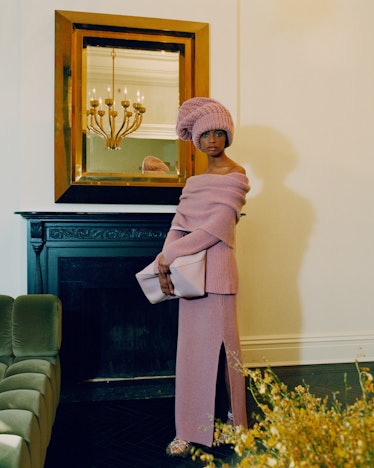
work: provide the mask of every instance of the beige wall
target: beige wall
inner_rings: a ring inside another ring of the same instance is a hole
[[[136,2],[117,1],[67,0],[14,0],[0,5],[0,53],[3,65],[0,76],[2,163],[0,191],[2,203],[0,209],[2,224],[0,248],[2,261],[0,272],[1,293],[16,295],[26,292],[25,222],[12,212],[33,210],[42,211],[173,211],[175,207],[80,205],[54,205],[53,198],[54,9],[60,9],[170,18],[209,22],[211,26],[211,95],[229,107],[236,123],[235,141],[228,153],[247,168],[252,187],[245,210],[246,215],[239,224],[237,245],[241,282],[239,298],[239,321],[245,362],[258,364],[265,361],[275,364],[352,361],[361,353],[368,359],[374,359],[374,294],[373,290],[374,248],[373,184],[374,120],[374,28],[374,2],[367,0],[140,0]]]

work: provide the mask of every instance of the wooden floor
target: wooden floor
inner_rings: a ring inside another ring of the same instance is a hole
[[[72,392],[63,392],[57,414],[50,445],[48,450],[45,468],[144,468],[198,467],[203,465],[187,460],[168,457],[165,452],[166,445],[174,436],[174,400],[169,382],[159,394],[149,398],[145,387],[140,385],[128,391],[125,399],[118,397],[118,392],[97,392],[93,394],[79,392],[74,396]],[[291,388],[304,383],[308,384],[312,392],[319,396],[330,395],[334,392],[339,392],[340,401],[352,401],[361,395],[357,372],[354,364],[302,366],[277,368],[273,369],[282,380]],[[233,454],[228,447],[214,450],[215,455],[229,462]],[[248,410],[249,414],[256,408],[248,395]],[[374,368],[369,362],[360,366]],[[351,389],[346,392],[347,384]]]

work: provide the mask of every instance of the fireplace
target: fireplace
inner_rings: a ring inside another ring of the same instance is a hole
[[[177,328],[177,301],[167,301],[154,305],[150,304],[144,296],[134,275],[153,259],[161,248],[172,218],[173,214],[68,213],[20,212],[27,222],[28,293],[52,293],[61,298],[63,310],[63,335],[61,353],[62,379],[62,393],[82,389],[86,395],[100,393],[100,398],[109,391],[121,397],[133,382],[153,382],[148,387],[151,393],[155,391],[155,382],[171,382],[174,377]],[[158,393],[160,385],[156,385]]]

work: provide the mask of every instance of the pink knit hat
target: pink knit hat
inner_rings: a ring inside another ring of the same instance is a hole
[[[196,148],[201,150],[200,143],[200,137],[204,132],[212,130],[223,130],[227,133],[226,147],[231,146],[233,139],[233,133],[234,127],[232,118],[230,112],[221,104],[217,101],[213,99],[205,97],[194,97],[184,102],[181,106],[179,110],[176,127],[176,131],[179,137],[183,140],[192,140]]]
[[[169,171],[169,167],[159,158],[151,155],[144,157],[142,164],[142,172],[144,173],[148,173],[152,172],[157,173],[165,173]]]

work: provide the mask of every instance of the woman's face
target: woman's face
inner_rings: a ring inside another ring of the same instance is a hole
[[[210,156],[215,156],[219,155],[224,151],[226,143],[226,133],[224,130],[216,129],[215,130],[205,131],[200,137],[200,145],[202,152],[203,152]]]

